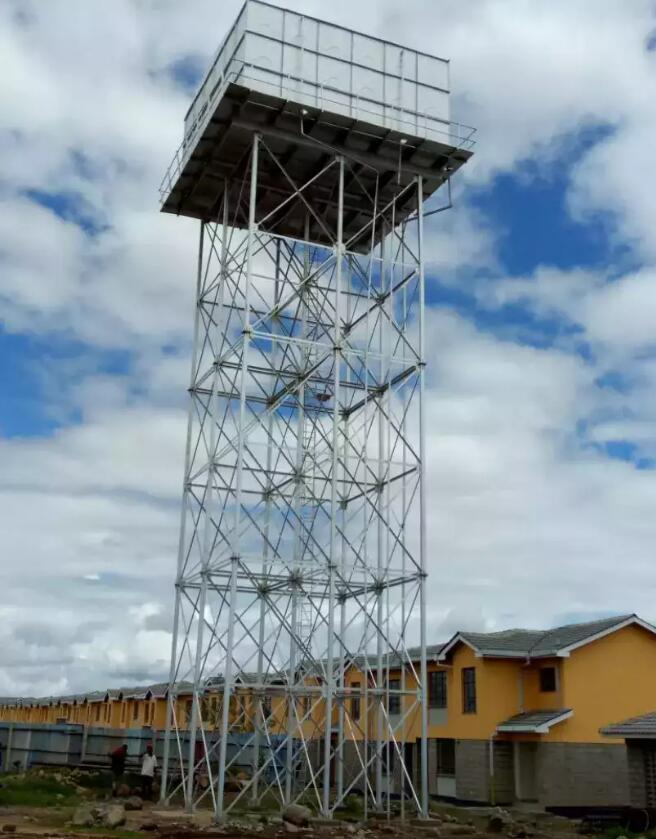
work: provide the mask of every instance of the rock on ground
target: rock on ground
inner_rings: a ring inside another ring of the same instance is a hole
[[[305,827],[307,826],[312,815],[311,811],[307,808],[298,804],[288,804],[281,813],[283,822],[292,824],[298,827]]]
[[[82,805],[77,808],[73,815],[72,822],[72,826],[83,827],[101,826],[109,828],[114,828],[122,825],[126,822],[125,808],[120,804],[110,804],[106,805],[96,806],[92,808],[86,805]]]
[[[113,804],[106,807],[102,820],[102,825],[109,828],[115,828],[124,824],[126,820],[125,808],[121,805]]]
[[[137,811],[143,809],[143,800],[138,796],[130,796],[125,802],[124,806],[126,811]]]
[[[82,827],[93,826],[95,822],[94,816],[90,807],[83,805],[82,806],[78,806],[74,812],[72,819],[72,824],[75,826]]]
[[[514,824],[513,819],[510,813],[502,808],[498,807],[490,817],[488,823],[488,832],[496,833],[500,833],[509,829]]]

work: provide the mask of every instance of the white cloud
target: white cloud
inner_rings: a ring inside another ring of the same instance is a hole
[[[446,313],[431,319],[432,334],[440,336],[441,351],[433,361],[428,415],[430,463],[429,543],[434,546],[431,578],[442,593],[434,609],[451,629],[461,609],[466,616],[476,609],[479,626],[545,625],[564,615],[600,610],[641,612],[651,617],[649,546],[656,528],[649,510],[656,497],[656,475],[651,471],[637,472],[631,464],[608,459],[596,451],[581,451],[576,443],[576,425],[595,402],[594,368],[565,354],[523,347],[476,333],[471,326]],[[619,578],[615,571],[619,560],[626,571]]]
[[[604,220],[614,233],[615,244],[630,245],[640,257],[653,262],[656,258],[656,239],[653,222],[656,211],[656,196],[651,188],[654,168],[652,153],[653,139],[656,134],[656,119],[651,104],[656,97],[656,71],[652,53],[651,74],[636,78],[636,86],[643,98],[633,113],[624,120],[613,134],[590,150],[578,164],[573,174],[569,202],[570,209],[574,217],[581,220]]]
[[[157,214],[157,185],[178,143],[189,95],[170,77],[170,64],[190,55],[208,60],[240,5],[239,0],[178,2],[89,4],[83,0],[7,3],[0,7],[0,147],[4,178],[0,201],[0,315],[9,329],[55,337],[61,332],[94,346],[129,349],[129,369],[118,373],[96,371],[86,357],[70,363],[43,359],[44,409],[64,424],[48,437],[0,439],[0,528],[5,562],[0,570],[3,589],[0,692],[49,693],[159,677],[166,673],[184,440],[183,392],[187,382],[197,228],[193,222]],[[602,0],[594,4],[561,0],[416,1],[401,8],[396,0],[360,4],[336,0],[328,12],[333,19],[452,58],[453,84],[459,95],[456,117],[479,127],[479,148],[459,179],[457,210],[435,216],[427,226],[431,270],[440,277],[483,268],[485,277],[467,286],[490,309],[518,302],[538,315],[577,325],[596,350],[592,362],[578,357],[564,338],[543,351],[486,334],[446,309],[432,314],[428,413],[430,433],[430,539],[436,596],[431,605],[434,641],[456,628],[548,623],[567,614],[636,610],[648,617],[655,481],[652,473],[580,445],[579,422],[589,421],[586,444],[628,437],[648,453],[653,447],[655,368],[644,352],[651,342],[653,268],[623,272],[558,271],[546,264],[529,277],[506,278],[495,254],[495,220],[472,212],[465,185],[483,186],[496,172],[520,172],[523,161],[569,167],[575,133],[585,126],[613,126],[575,165],[569,207],[581,220],[602,215],[622,245],[647,262],[656,255],[650,151],[655,74],[653,56],[643,48],[653,22],[649,0]],[[34,189],[69,198],[88,224],[64,219],[27,197]],[[627,394],[603,389],[594,380],[617,367],[633,381]],[[328,14],[320,0],[291,4],[319,16]]]
[[[587,297],[582,314],[582,320],[591,339],[610,345],[617,349],[639,350],[655,345],[654,324],[656,320],[656,267],[643,270],[623,277],[605,285]]]

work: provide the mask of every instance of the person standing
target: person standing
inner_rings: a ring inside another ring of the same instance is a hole
[[[142,797],[146,800],[152,799],[152,791],[153,783],[157,766],[157,759],[153,752],[152,744],[147,744],[146,751],[142,757],[141,776],[141,783]]]
[[[127,756],[128,748],[127,744],[123,744],[110,752],[111,767],[113,779],[112,786],[112,796],[117,797],[118,789],[122,782],[125,769],[125,765]]]

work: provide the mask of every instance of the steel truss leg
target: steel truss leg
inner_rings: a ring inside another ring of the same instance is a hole
[[[337,155],[305,182],[298,185],[263,136],[254,136],[248,171],[225,185],[221,220],[201,224],[194,348],[164,766],[163,801],[183,793],[188,809],[209,804],[218,820],[256,801],[306,801],[329,818],[355,788],[363,790],[366,810],[389,808],[389,783],[400,783],[410,796],[403,809],[428,815],[425,587],[425,455],[422,182],[398,187],[398,197],[385,205],[359,185],[358,164]],[[345,207],[356,201],[367,207],[370,250],[358,253],[344,236]],[[304,214],[305,236],[297,239],[277,233],[276,222],[290,212]],[[405,764],[405,741],[421,740],[420,779]],[[415,195],[418,211],[401,226],[396,224],[396,201]],[[267,189],[273,171],[290,189],[277,206]],[[311,191],[319,186],[334,197],[333,214],[314,205]],[[419,653],[407,649],[419,635]],[[248,776],[235,784],[237,771]]]

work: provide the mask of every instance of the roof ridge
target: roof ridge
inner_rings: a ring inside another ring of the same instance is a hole
[[[580,627],[593,626],[600,623],[619,622],[638,616],[634,613],[622,613],[624,614],[610,615],[604,618],[597,618],[593,620],[583,621],[578,621],[557,626],[547,630],[548,633],[553,632],[559,629],[568,629]]]

